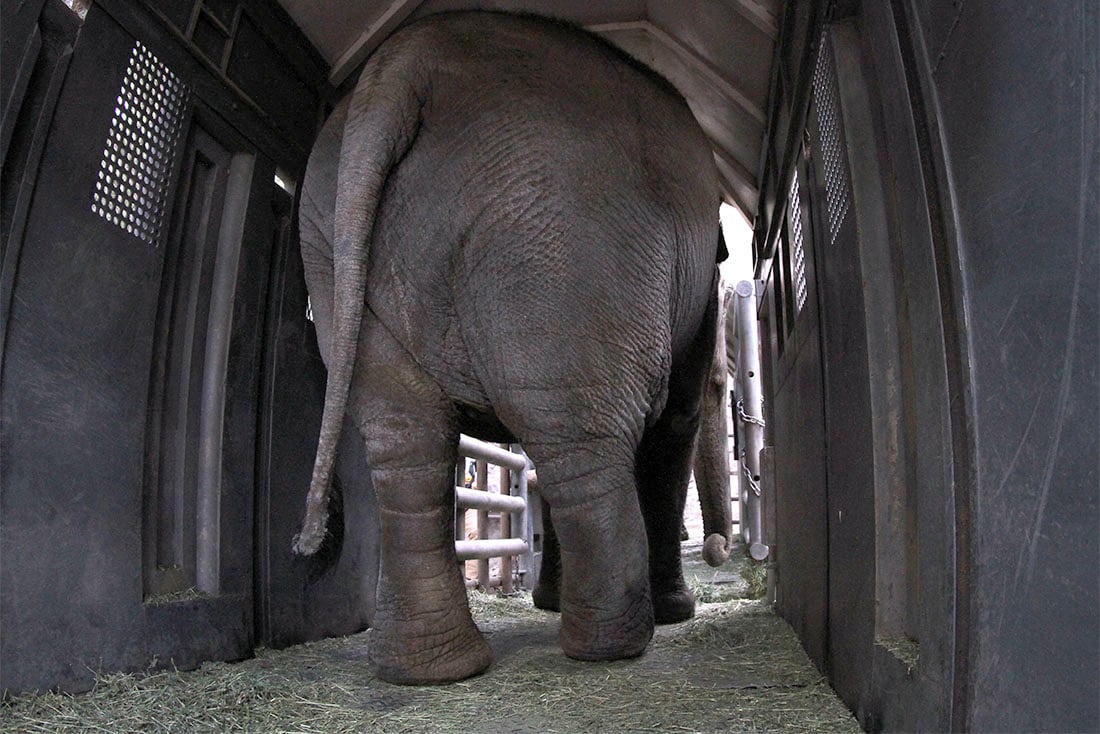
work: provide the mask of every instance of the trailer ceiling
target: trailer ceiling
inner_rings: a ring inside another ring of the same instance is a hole
[[[680,0],[674,2],[635,0],[559,0],[553,3],[534,0],[329,0],[278,0],[330,65],[330,82],[341,84],[379,43],[404,22],[438,11],[473,8],[536,13],[574,22],[602,36],[664,76],[681,91],[711,141],[726,201],[738,207],[751,220],[756,210],[761,147],[764,141],[772,58],[777,37],[780,0]]]

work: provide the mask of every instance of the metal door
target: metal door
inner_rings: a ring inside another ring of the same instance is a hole
[[[72,36],[70,64],[54,76],[51,97],[32,96],[31,106],[49,104],[21,166],[17,201],[5,200],[4,321],[2,408],[3,483],[0,492],[0,614],[2,621],[0,688],[11,692],[47,687],[86,689],[96,672],[173,664],[184,669],[205,660],[242,658],[252,650],[252,510],[260,309],[267,282],[248,273],[266,271],[267,248],[255,245],[269,218],[263,203],[273,166],[196,96],[174,62],[180,54],[152,36],[141,41],[96,5]],[[48,2],[34,31],[48,37],[64,6]],[[23,155],[22,126],[4,121],[14,132],[12,150]]]
[[[775,447],[775,512],[778,609],[800,635],[809,656],[822,671],[826,668],[825,622],[827,614],[827,526],[822,520],[827,516],[825,430],[818,283],[815,250],[819,243],[807,195],[814,183],[804,154],[790,185],[786,218],[768,276],[764,317],[771,337],[767,370],[772,385],[768,401],[769,443]]]

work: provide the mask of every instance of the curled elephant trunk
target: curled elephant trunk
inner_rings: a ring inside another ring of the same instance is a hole
[[[731,544],[729,539],[718,533],[714,533],[707,536],[704,542],[702,553],[702,557],[707,564],[713,567],[718,567],[724,564],[729,558],[731,551]]]
[[[727,366],[725,336],[725,316],[730,303],[730,293],[723,286],[719,291],[717,335],[714,352],[702,395],[701,416],[696,442],[693,467],[703,520],[705,538],[702,554],[706,563],[713,567],[721,566],[728,560],[732,547],[732,517],[728,451],[727,447],[728,423],[725,407],[727,393],[726,386]]]

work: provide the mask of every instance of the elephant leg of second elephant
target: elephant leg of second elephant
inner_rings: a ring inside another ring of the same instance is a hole
[[[557,535],[552,523],[551,509],[546,500],[542,498],[542,551],[538,582],[532,593],[532,600],[535,607],[544,610],[558,612],[560,607],[561,561]]]
[[[638,489],[649,545],[649,571],[655,621],[660,625],[682,621],[693,617],[695,600],[684,580],[681,561],[680,530],[685,505],[687,484],[696,422],[687,417],[670,415],[668,410],[660,420],[646,431],[639,453],[638,466]]]
[[[645,431],[638,453],[636,469],[639,499],[646,525],[649,547],[649,570],[655,622],[672,624],[693,617],[695,600],[683,577],[680,534],[696,434],[699,426],[703,381],[715,344],[717,311],[716,298],[712,298],[698,333],[686,353],[674,361],[669,384],[669,395],[665,410],[659,419]]]
[[[453,469],[457,456],[457,436],[449,405],[436,384],[378,327],[359,343],[358,376],[352,387],[352,411],[366,442],[372,478],[378,500],[381,538],[377,604],[369,652],[370,667],[381,679],[400,684],[428,684],[452,682],[480,673],[491,663],[492,653],[471,618],[464,585],[454,548],[454,496]]]

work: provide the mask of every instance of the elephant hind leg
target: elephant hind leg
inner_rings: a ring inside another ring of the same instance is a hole
[[[646,568],[646,540],[628,451],[616,450],[590,440],[575,444],[556,442],[550,445],[530,441],[524,446],[538,467],[540,489],[550,504],[560,552],[560,610],[562,615],[560,644],[567,656],[581,660],[613,660],[641,655],[653,634],[653,619]]]
[[[679,420],[679,430],[673,426],[671,415],[649,429],[639,450],[638,471],[639,499],[642,505],[649,547],[650,588],[656,624],[681,622],[694,616],[695,597],[684,582],[680,557],[680,541],[686,539],[683,519],[687,481],[690,473],[691,441],[693,435],[683,427],[684,419]],[[535,608],[556,612],[561,611],[562,560],[551,509],[543,499],[543,548],[538,584],[531,595]],[[675,528],[670,524],[678,521],[679,525]]]
[[[359,348],[358,375],[352,393],[353,414],[365,439],[374,487],[378,498],[381,541],[377,604],[368,657],[375,675],[396,684],[439,684],[463,679],[484,671],[492,661],[491,651],[472,620],[454,545],[454,468],[457,457],[457,434],[450,406],[435,382],[425,375],[383,329],[373,328]]]

